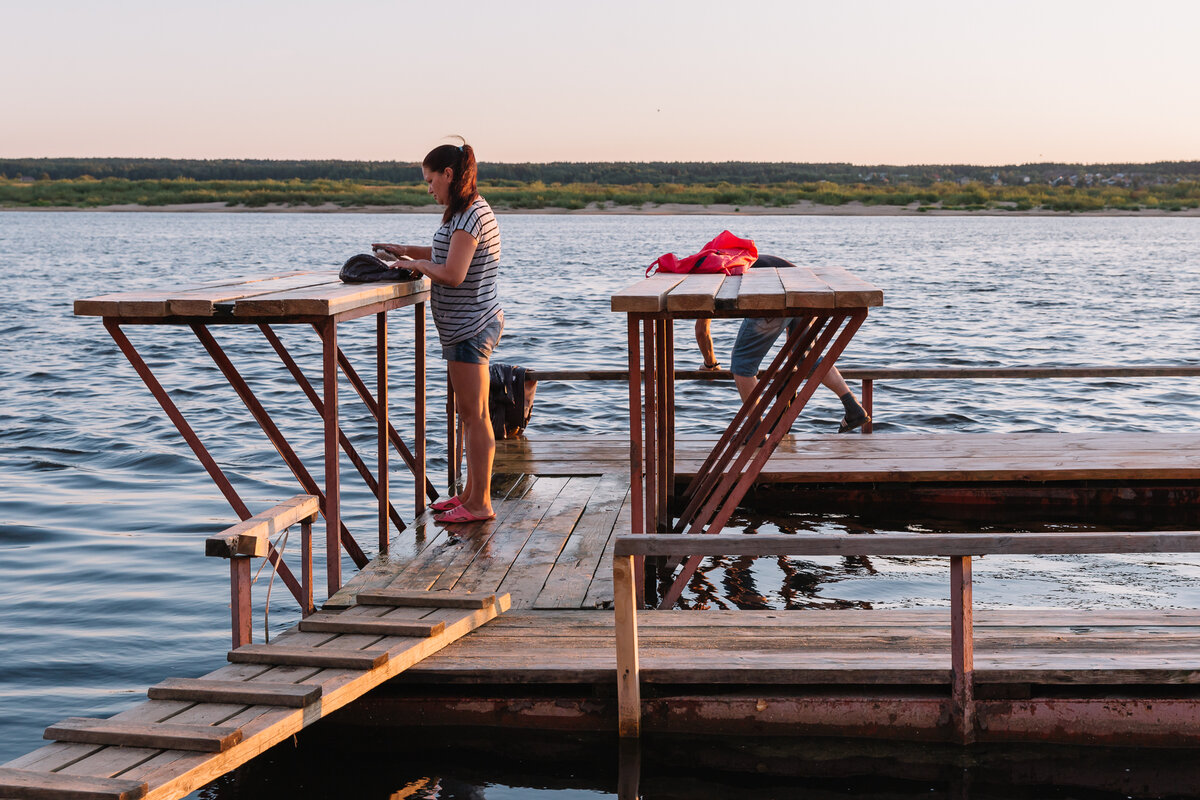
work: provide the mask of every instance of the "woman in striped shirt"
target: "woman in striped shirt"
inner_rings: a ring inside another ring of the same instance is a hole
[[[461,146],[443,145],[432,150],[422,162],[422,172],[430,194],[445,207],[441,225],[434,236],[432,246],[373,245],[400,258],[413,258],[396,264],[428,276],[432,282],[431,307],[464,431],[468,477],[461,493],[430,507],[441,513],[434,518],[441,523],[474,522],[494,518],[490,489],[495,442],[488,411],[489,358],[503,331],[503,314],[496,291],[501,248],[499,229],[489,204],[477,193],[477,168],[473,149],[464,142]]]

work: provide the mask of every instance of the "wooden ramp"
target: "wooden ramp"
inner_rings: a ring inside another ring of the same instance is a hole
[[[990,434],[953,433],[949,434],[787,435],[760,475],[759,483],[914,483],[1116,480],[1200,480],[1200,433],[1030,433]],[[629,472],[629,442],[625,436],[567,436],[529,434],[528,438],[498,441],[495,471],[552,476]],[[717,441],[717,437],[679,436],[676,440],[675,475],[690,479]]]
[[[339,613],[323,612],[312,615],[268,645],[246,645],[228,653],[231,664],[198,679],[171,679],[149,689],[150,700],[109,719],[70,718],[48,728],[45,736],[55,742],[0,767],[0,798],[181,798],[345,705],[504,612],[509,606],[509,597],[489,594],[391,591],[360,598],[357,606]]]

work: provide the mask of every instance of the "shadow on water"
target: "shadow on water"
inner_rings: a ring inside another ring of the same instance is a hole
[[[389,729],[385,735],[374,729],[350,729],[331,720],[278,747],[192,796],[206,800],[349,797],[439,800],[496,800],[500,798],[552,798],[558,800],[609,797],[624,800],[742,800],[746,798],[1096,798],[1200,798],[1200,765],[1192,751],[1110,749],[1035,745],[972,747],[809,739],[649,736],[638,742],[619,743],[616,736],[472,728]],[[330,769],[330,763],[346,764],[346,769]]]

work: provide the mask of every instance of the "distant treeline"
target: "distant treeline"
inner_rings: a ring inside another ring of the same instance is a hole
[[[480,163],[480,179],[496,185],[554,184],[645,185],[772,185],[828,182],[840,185],[868,184],[879,185],[902,184],[919,187],[949,182],[977,182],[989,185],[1068,182],[1096,176],[1128,186],[1200,180],[1200,160],[1135,164],[1066,164],[1050,163],[984,167],[971,165],[856,165],[845,163],[736,162],[610,162]],[[0,159],[0,179],[66,180],[90,176],[98,179],[120,178],[134,181],[188,179],[199,181],[353,181],[357,183],[408,184],[419,182],[419,165],[410,162],[325,160],[305,161],[221,159],[56,158],[52,159]]]

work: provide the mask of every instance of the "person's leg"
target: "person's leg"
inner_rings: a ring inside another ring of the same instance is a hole
[[[490,386],[489,365],[448,361],[447,365],[451,383],[454,389],[460,417],[463,423],[465,452],[467,465],[467,481],[459,497],[465,510],[474,516],[491,516],[493,512],[490,496],[491,475],[495,452],[495,441],[488,412],[488,395]]]

